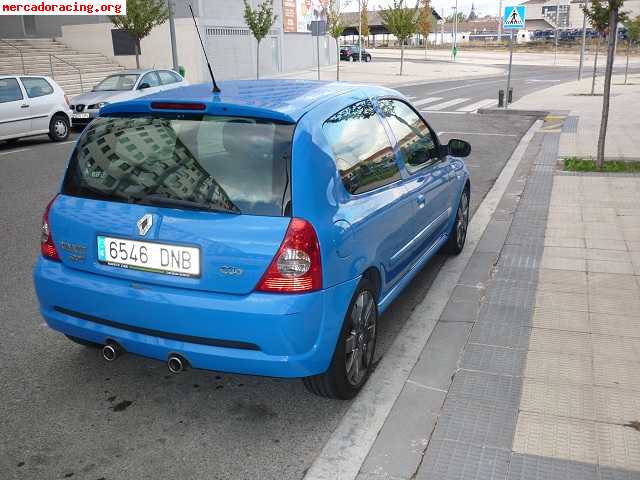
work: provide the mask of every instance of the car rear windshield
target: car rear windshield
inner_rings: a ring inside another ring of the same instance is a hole
[[[290,210],[290,184],[289,179],[291,144],[294,126],[255,118],[212,116],[154,116],[102,117],[91,123],[80,138],[72,156],[63,186],[63,192],[70,195],[112,201],[147,204],[170,207],[269,216],[286,216]]]

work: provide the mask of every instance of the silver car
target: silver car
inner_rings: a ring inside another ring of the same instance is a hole
[[[72,99],[70,107],[72,111],[72,120],[73,126],[85,126],[97,116],[101,107],[107,104],[131,99],[164,90],[188,85],[187,81],[180,75],[172,70],[164,69],[134,69],[125,70],[109,76],[104,79],[89,92],[77,96]]]

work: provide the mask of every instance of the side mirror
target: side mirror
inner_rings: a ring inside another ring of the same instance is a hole
[[[150,88],[150,85],[146,82],[144,82],[139,85],[138,89],[141,90],[145,89]]]
[[[457,139],[451,139],[448,143],[447,147],[449,155],[456,157],[467,157],[471,152],[471,145],[467,142],[463,140]]]

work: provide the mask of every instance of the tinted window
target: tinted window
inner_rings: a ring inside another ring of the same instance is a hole
[[[108,77],[101,82],[92,89],[95,91],[123,91],[132,90],[139,76],[140,75],[134,74],[116,74]]]
[[[164,85],[175,83],[181,81],[181,79],[178,75],[173,72],[167,71],[159,71],[158,73],[161,83]]]
[[[0,79],[0,103],[3,103],[21,100],[23,99],[23,96],[17,80],[12,78],[6,78],[4,79]]]
[[[289,187],[288,176],[293,125],[246,118],[208,116],[182,117],[100,117],[90,125],[80,139],[71,160],[64,186],[65,192],[72,195],[134,203],[148,203],[151,195],[154,204],[162,204],[162,198],[198,203],[190,207],[206,210],[218,210],[259,215],[282,216],[287,207]]]
[[[383,99],[378,102],[383,115],[387,120],[400,147],[407,170],[411,173],[415,172],[438,159],[438,149],[429,129],[425,122],[413,109],[403,102],[397,100]]]
[[[27,97],[34,98],[47,95],[52,94],[54,90],[51,86],[45,79],[41,78],[25,77],[21,77],[20,79],[27,93]]]
[[[400,179],[400,174],[389,139],[379,118],[371,102],[367,100],[353,105],[339,112],[326,121],[322,129],[334,153],[336,164],[346,188],[352,194],[363,193],[388,184]]]
[[[156,73],[154,72],[150,72],[146,74],[145,74],[141,80],[139,85],[138,87],[139,89],[141,85],[145,83],[149,85],[151,87],[155,87],[160,86],[160,82]]]

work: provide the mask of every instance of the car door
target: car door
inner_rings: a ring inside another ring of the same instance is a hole
[[[412,241],[414,234],[413,216],[414,208],[403,187],[400,168],[390,139],[381,118],[370,100],[362,100],[337,112],[324,122],[323,133],[333,152],[337,169],[347,193],[342,211],[353,232],[354,244],[363,251],[355,253],[371,252],[383,269],[383,285],[385,289],[391,288],[402,276],[409,266],[403,260],[402,255],[397,255]]]
[[[31,128],[31,122],[28,102],[25,98],[25,95],[17,79],[13,77],[0,78],[0,139],[9,138],[15,138],[29,133]]]
[[[416,234],[415,239],[419,252],[427,250],[444,232],[453,213],[451,206],[452,194],[452,170],[448,156],[443,153],[435,134],[420,115],[407,103],[399,99],[385,98],[377,100],[382,115],[387,122],[396,140],[407,175],[405,185],[413,199],[415,211]]]
[[[33,133],[40,132],[47,132],[49,129],[49,115],[53,107],[56,102],[53,88],[43,77],[20,77],[20,81],[26,94],[29,104],[29,108],[31,119],[31,129]]]
[[[160,80],[156,71],[150,71],[141,77],[137,86],[137,90],[136,91],[138,95],[146,95],[150,94],[155,93],[162,90],[162,85]]]

